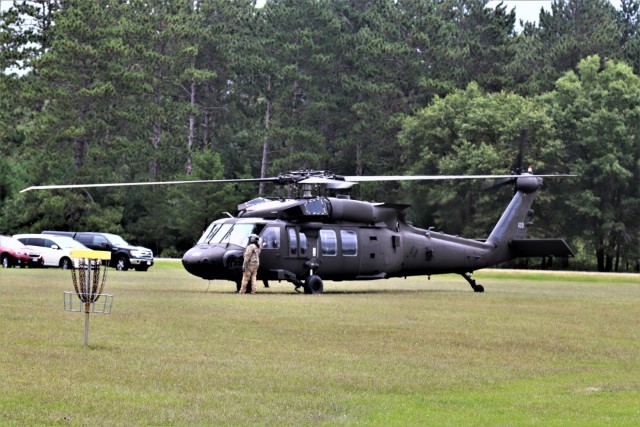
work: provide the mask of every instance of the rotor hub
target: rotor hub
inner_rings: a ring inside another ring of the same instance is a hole
[[[532,193],[538,190],[542,185],[542,178],[535,176],[527,174],[523,174],[517,177],[515,186],[516,190],[521,191],[527,194]]]

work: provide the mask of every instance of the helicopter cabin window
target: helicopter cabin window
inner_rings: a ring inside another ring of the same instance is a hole
[[[289,243],[290,254],[293,255],[297,255],[298,249],[298,240],[297,235],[295,229],[291,228],[288,228],[287,231],[288,231]]]
[[[355,231],[351,230],[340,230],[342,246],[342,254],[345,256],[357,256],[357,235]]]
[[[337,238],[336,234],[334,230],[320,230],[320,235],[322,254],[324,256],[337,256]]]
[[[300,255],[305,255],[307,252],[307,241],[305,233],[300,232],[298,238],[298,234],[294,228],[287,228],[289,241],[289,245],[290,255],[294,256],[298,256],[298,250]]]
[[[277,227],[266,227],[261,236],[262,240],[264,249],[278,249],[280,246],[280,229]]]
[[[300,242],[300,255],[305,255],[307,252],[307,241],[306,236],[304,233],[300,232],[299,234]]]

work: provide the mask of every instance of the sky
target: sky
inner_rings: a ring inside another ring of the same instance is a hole
[[[509,11],[515,7],[516,15],[516,28],[520,28],[519,24],[520,20],[527,22],[537,22],[540,11],[542,7],[546,10],[550,10],[552,0],[512,0],[508,1],[492,0],[488,2],[488,7],[495,7],[502,2],[507,6],[507,11]]]
[[[521,28],[519,23],[521,19],[525,22],[538,22],[538,19],[541,8],[543,8],[548,11],[551,9],[552,0],[490,0],[486,5],[493,8],[502,2],[507,6],[507,11],[509,11],[515,7],[516,17],[516,23],[515,28],[517,29]],[[615,7],[619,8],[620,4],[620,0],[610,0]]]

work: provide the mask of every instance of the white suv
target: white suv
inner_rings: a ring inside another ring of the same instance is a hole
[[[71,250],[76,249],[89,250],[89,248],[69,237],[64,236],[41,234],[16,234],[13,237],[32,249],[37,249],[44,260],[44,266],[48,266],[59,267],[63,269],[67,269],[73,267],[78,268],[79,261],[76,257],[73,261],[70,255]]]

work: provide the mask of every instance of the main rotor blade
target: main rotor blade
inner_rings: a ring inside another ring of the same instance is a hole
[[[335,176],[335,178],[317,177],[310,177],[297,180],[293,177],[285,176],[262,178],[197,180],[167,181],[110,183],[74,184],[31,186],[20,191],[22,193],[35,190],[111,187],[134,186],[167,185],[209,183],[251,183],[270,182],[282,185],[299,183],[302,184],[324,184],[336,189],[350,188],[348,183],[367,182],[432,180],[432,181],[478,179],[483,179],[516,178],[523,175],[510,175],[438,175],[392,176]],[[572,177],[577,175],[564,174],[548,175],[537,175],[525,174],[525,176],[548,177]]]
[[[229,179],[207,180],[194,180],[172,181],[140,182],[110,183],[84,184],[51,185],[32,186],[19,191],[22,193],[33,190],[67,189],[76,188],[114,187],[127,186],[169,185],[204,183],[244,183],[267,182],[272,182],[278,178],[248,178],[246,179]]]
[[[510,174],[508,175],[426,175],[404,176],[344,176],[345,181],[358,182],[392,181],[427,180],[453,180],[476,179],[491,179],[512,178],[516,178],[524,176],[547,177],[572,177],[577,175],[565,174],[544,175],[530,174],[516,175]]]

